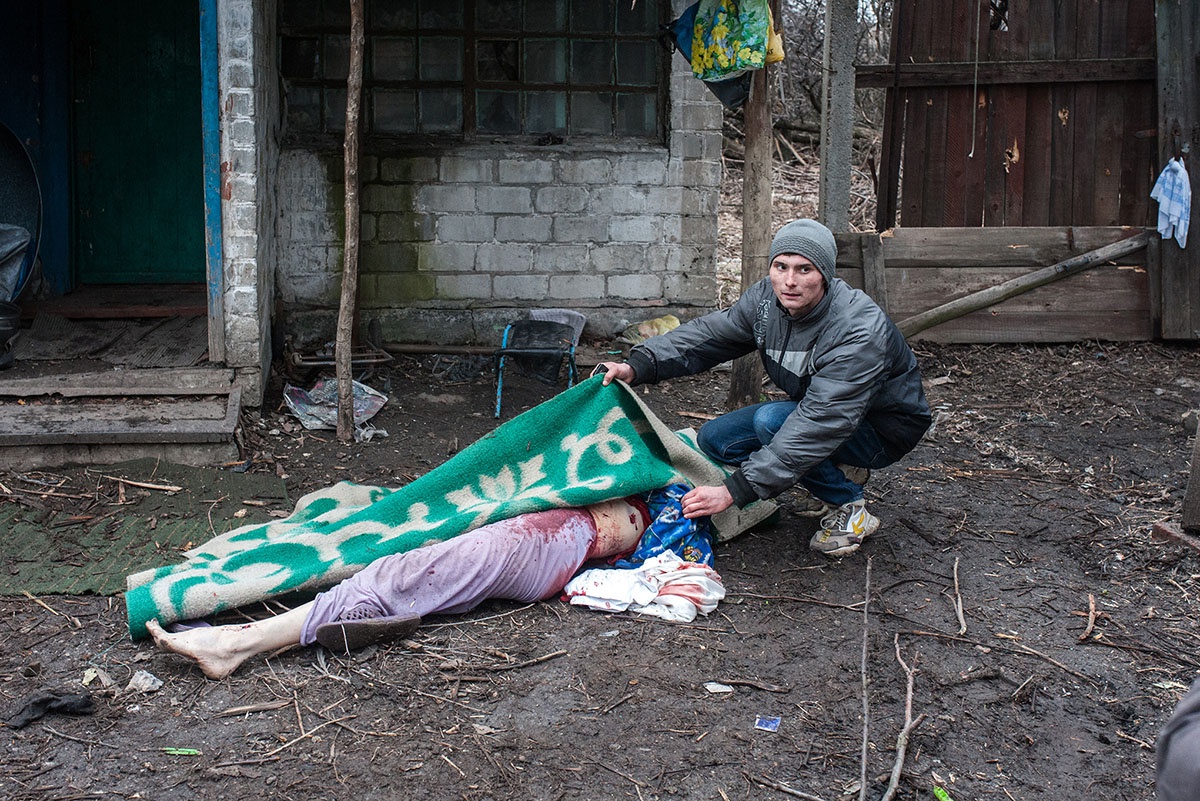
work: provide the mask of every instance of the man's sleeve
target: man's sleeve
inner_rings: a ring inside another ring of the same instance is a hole
[[[672,378],[699,373],[755,350],[753,323],[756,312],[756,303],[748,291],[731,308],[705,315],[683,324],[664,334],[653,337],[632,349],[627,362],[634,370],[635,376],[634,384],[654,383]]]
[[[754,492],[754,499],[774,497],[797,483],[809,470],[828,457],[851,436],[862,422],[886,370],[885,338],[874,334],[871,329],[859,328],[834,348],[818,357],[818,363],[806,393],[770,443],[752,454],[726,483],[738,506],[747,486]]]

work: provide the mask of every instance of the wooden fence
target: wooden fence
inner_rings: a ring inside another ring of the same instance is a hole
[[[1118,227],[1008,227],[1004,228],[898,228],[881,235],[873,233],[838,233],[838,274],[850,283],[868,291],[903,329],[905,321],[942,304],[1028,275],[1033,271],[1061,263],[1140,233],[1141,229]],[[917,333],[914,338],[963,343],[1063,342],[1095,339],[1117,341],[1149,340],[1155,335],[1158,278],[1152,264],[1155,234],[1149,247],[1092,267]]]

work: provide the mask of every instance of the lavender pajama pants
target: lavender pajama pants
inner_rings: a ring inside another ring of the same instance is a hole
[[[547,599],[559,593],[585,560],[597,532],[591,513],[577,509],[553,509],[499,521],[439,543],[379,558],[353,576],[317,596],[301,631],[301,644],[313,644],[317,626],[346,616],[356,618],[413,614],[423,617],[435,613],[455,614],[468,611],[487,599],[502,599],[526,602]]]

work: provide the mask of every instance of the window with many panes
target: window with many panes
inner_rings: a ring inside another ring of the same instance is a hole
[[[666,54],[658,41],[666,0],[367,0],[362,124],[368,134],[387,136],[527,137],[574,136],[661,138]],[[349,58],[349,14],[346,0],[280,0],[280,67],[287,86],[287,128],[292,136],[329,134],[343,131]]]

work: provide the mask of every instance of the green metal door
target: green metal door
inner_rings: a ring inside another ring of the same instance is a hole
[[[199,3],[182,0],[154,2],[82,0],[71,4],[73,53],[72,65],[75,243],[75,282],[81,284],[202,282],[205,277],[205,261],[199,35]]]

